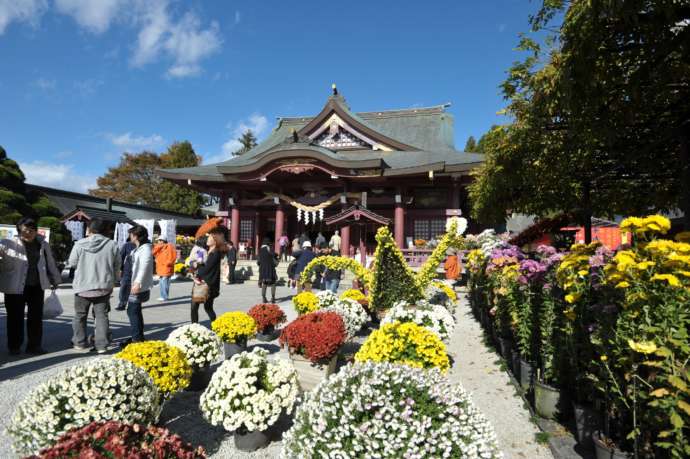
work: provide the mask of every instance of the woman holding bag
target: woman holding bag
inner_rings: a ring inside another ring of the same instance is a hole
[[[18,236],[0,241],[0,292],[4,293],[4,299],[7,312],[7,331],[9,352],[13,355],[19,354],[24,340],[24,316],[26,308],[28,341],[25,352],[32,354],[43,354],[42,342],[44,290],[49,288],[56,289],[60,282],[61,276],[54,259],[49,245],[42,236],[37,235],[37,223],[33,218],[24,217],[16,225]]]
[[[142,305],[150,299],[150,291],[153,286],[153,264],[152,246],[148,239],[148,232],[146,228],[138,224],[129,230],[130,241],[136,246],[130,255],[132,261],[131,278],[131,287],[127,305],[127,313],[129,318],[131,330],[131,338],[123,343],[124,347],[131,342],[140,342],[144,340],[144,324],[142,310]]]
[[[211,322],[217,318],[213,307],[214,299],[219,296],[220,290],[221,266],[221,262],[227,250],[224,234],[225,234],[225,229],[219,226],[209,230],[207,242],[208,252],[206,260],[204,264],[198,267],[194,280],[194,284],[192,292],[191,313],[191,319],[192,323],[198,323],[199,320],[198,315],[199,306],[203,303],[206,312]]]

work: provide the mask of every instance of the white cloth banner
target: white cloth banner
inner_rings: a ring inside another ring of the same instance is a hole
[[[75,220],[73,221],[67,221],[63,223],[67,229],[71,233],[72,241],[76,241],[84,238],[84,230],[85,226],[84,222]]]
[[[118,246],[118,248],[122,248],[122,247],[128,240],[129,235],[128,232],[132,225],[125,223],[116,223],[115,228],[114,239]]]
[[[138,220],[134,220],[134,222],[146,228],[148,233],[149,239],[149,240],[153,241],[155,222],[155,220],[151,219],[140,219]]]
[[[173,219],[169,220],[159,220],[157,222],[161,229],[161,236],[169,243],[176,244],[176,220]]]

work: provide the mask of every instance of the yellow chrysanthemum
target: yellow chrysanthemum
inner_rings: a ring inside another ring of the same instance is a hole
[[[314,312],[319,309],[319,302],[318,298],[313,292],[305,291],[293,296],[292,301],[296,311],[300,315],[309,313]]]
[[[355,301],[359,301],[366,300],[366,296],[362,291],[355,289],[348,289],[341,294],[340,298],[343,299],[351,299]]]
[[[627,288],[630,286],[629,282],[625,281],[624,281],[617,283],[615,287],[618,288]]]
[[[230,343],[234,343],[248,339],[252,337],[256,334],[257,329],[255,320],[248,313],[237,311],[224,313],[211,323],[211,329],[225,342]]]
[[[565,301],[570,304],[572,304],[576,302],[580,299],[581,295],[580,293],[571,293],[565,295]]]
[[[653,281],[663,281],[667,282],[670,286],[674,287],[678,287],[682,286],[681,282],[680,281],[675,275],[671,274],[656,274],[651,277],[652,282]]]
[[[114,356],[129,361],[148,372],[154,382],[164,396],[168,396],[183,389],[189,385],[191,379],[192,369],[183,351],[176,347],[168,344],[163,341],[147,341],[130,344]]]
[[[636,352],[644,354],[649,354],[653,353],[658,349],[654,342],[649,341],[647,342],[636,342],[632,340],[628,340],[628,344],[630,348]]]
[[[576,319],[576,314],[573,308],[569,308],[563,311],[564,315],[568,320],[573,321]]]

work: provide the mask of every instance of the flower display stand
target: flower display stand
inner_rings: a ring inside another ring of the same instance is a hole
[[[299,385],[302,391],[308,391],[314,388],[323,380],[327,378],[330,374],[334,373],[337,360],[337,354],[332,357],[329,361],[323,364],[315,364],[301,355],[291,353],[290,358],[297,372],[297,377]]]

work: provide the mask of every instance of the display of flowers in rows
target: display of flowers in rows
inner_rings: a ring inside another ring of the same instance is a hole
[[[286,322],[287,318],[283,310],[276,304],[265,303],[258,304],[249,309],[248,314],[255,320],[257,330],[260,334],[270,328],[274,328]]]
[[[219,316],[212,322],[211,327],[214,332],[226,343],[237,343],[244,342],[255,335],[257,331],[257,325],[253,318],[245,312],[237,311],[230,311]]]
[[[181,390],[188,386],[191,380],[192,368],[184,352],[177,347],[167,344],[163,341],[147,341],[131,344],[114,356],[118,359],[126,360],[145,370],[151,377],[161,393],[165,397],[169,397],[176,392]]]
[[[470,398],[460,386],[451,384],[437,369],[426,370],[388,363],[371,361],[347,366],[318,386],[296,410],[293,427],[284,435],[281,457],[285,459],[311,457],[357,458],[362,457],[398,457],[415,458],[472,457],[494,459],[503,457],[498,448],[496,436],[491,425],[474,406]]]
[[[212,425],[221,426],[228,431],[263,431],[275,423],[283,412],[291,413],[298,393],[298,388],[295,370],[289,362],[282,360],[271,361],[266,358],[268,352],[263,349],[256,349],[251,352],[245,352],[236,355],[222,364],[214,374],[208,387],[201,396],[200,407],[204,416]]]
[[[403,301],[396,304],[386,315],[384,319],[381,323],[386,324],[397,322],[410,322],[427,328],[435,333],[443,342],[448,343],[455,327],[455,320],[446,307],[421,301],[416,304],[410,304]]]
[[[332,305],[321,310],[324,312],[334,312],[341,316],[344,324],[346,333],[348,338],[351,338],[355,336],[369,320],[369,316],[368,314],[361,304],[354,300],[345,298],[347,299],[336,300]]]
[[[40,385],[18,404],[7,430],[14,440],[13,446],[17,452],[27,455],[38,453],[41,449],[51,446],[61,436],[71,429],[84,426],[94,421],[115,420],[130,424],[140,423],[147,424],[156,421],[160,411],[160,397],[158,389],[147,372],[127,360],[115,359],[98,359],[63,370]]]
[[[207,366],[218,360],[221,356],[222,346],[222,342],[218,335],[202,325],[196,324],[189,324],[177,328],[166,338],[166,343],[183,351],[190,365],[198,368]]]
[[[426,289],[431,282],[436,278],[436,270],[446,257],[446,254],[449,248],[462,248],[463,244],[463,239],[462,235],[467,227],[467,221],[463,218],[457,217],[453,217],[447,220],[446,227],[446,232],[437,245],[431,254],[420,268],[415,278],[415,280],[420,290]]]

